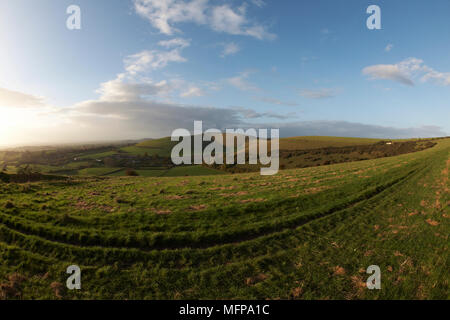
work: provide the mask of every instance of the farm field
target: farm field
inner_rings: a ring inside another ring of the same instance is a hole
[[[413,153],[390,157],[316,167],[284,170],[273,176],[261,176],[257,173],[229,174],[189,177],[72,177],[58,181],[46,181],[20,184],[0,183],[0,298],[51,299],[364,299],[450,299],[449,223],[450,211],[449,171],[450,167],[450,139],[440,139],[434,147]],[[65,290],[66,268],[74,263],[82,268],[82,291]],[[368,290],[364,284],[368,276],[365,272],[369,265],[379,265],[382,273],[382,290]]]
[[[316,136],[306,136],[302,137],[298,137],[284,138],[280,139],[280,150],[306,150],[319,148],[364,145],[372,144],[381,141],[380,139],[355,138]],[[144,141],[132,146],[124,147],[118,149],[123,152],[135,155],[142,155],[147,154],[151,156],[156,155],[169,157],[172,149],[178,142],[171,141],[170,137]],[[80,159],[92,158],[90,159],[103,158],[118,153],[114,151],[105,152],[94,154],[89,154],[81,156]]]
[[[126,176],[128,169],[132,169],[140,176],[194,176],[227,173],[238,173],[258,171],[260,167],[254,166],[245,166],[233,167],[216,165],[211,167],[185,166],[179,168],[173,167],[170,158],[171,150],[177,142],[172,142],[170,138],[163,138],[154,140],[148,140],[138,143],[125,146],[119,145],[102,145],[60,148],[56,147],[40,148],[19,148],[18,150],[0,151],[0,165],[3,171],[12,174],[18,173],[22,169],[27,168],[33,172],[37,172],[45,174],[79,176]],[[406,144],[412,145],[399,153],[412,152],[418,148],[425,148],[433,144],[430,139],[414,143],[412,139],[405,140],[403,144],[397,139],[392,146],[387,146],[382,140],[376,139],[332,137],[302,137],[284,138],[280,140],[280,153],[281,169],[299,168],[368,159],[375,157],[394,155]],[[162,170],[160,173],[154,170]]]
[[[329,147],[339,147],[356,145],[360,145],[371,144],[381,141],[380,139],[358,138],[332,137],[322,136],[305,136],[301,137],[296,137],[284,138],[280,139],[280,149],[287,150],[303,150],[320,148]]]
[[[91,168],[83,169],[78,171],[78,175],[91,176],[101,176],[116,173],[114,172],[118,172],[122,169],[120,168],[101,167],[99,168]]]

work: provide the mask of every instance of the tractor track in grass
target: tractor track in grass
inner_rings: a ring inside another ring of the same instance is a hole
[[[0,204],[0,276],[5,279],[16,272],[27,278],[23,286],[23,298],[55,298],[51,286],[53,281],[64,283],[67,278],[65,271],[68,265],[77,264],[83,269],[83,292],[66,292],[64,299],[229,299],[233,298],[250,299],[367,299],[414,298],[421,289],[425,298],[446,298],[449,286],[441,281],[436,287],[436,281],[448,278],[448,261],[444,250],[448,245],[441,237],[446,234],[445,206],[448,202],[448,171],[450,159],[441,174],[441,159],[448,159],[450,143],[436,152],[428,152],[419,158],[399,158],[380,167],[381,161],[376,163],[377,170],[368,174],[365,166],[351,172],[346,172],[338,191],[325,192],[318,196],[301,194],[302,186],[295,183],[286,184],[283,188],[295,188],[294,192],[288,193],[282,188],[259,188],[259,183],[268,180],[255,178],[241,186],[239,190],[253,184],[259,194],[267,190],[276,192],[266,207],[262,204],[244,206],[242,212],[232,213],[233,208],[225,201],[223,207],[227,209],[204,217],[207,226],[196,220],[204,212],[194,212],[177,223],[183,224],[191,222],[193,232],[183,246],[177,245],[182,241],[165,243],[171,237],[179,237],[175,213],[168,219],[154,219],[174,226],[159,243],[160,247],[131,246],[124,242],[111,242],[113,227],[105,230],[103,223],[95,224],[98,212],[86,217],[85,225],[59,223],[60,214],[49,215],[56,206],[42,216],[31,209],[36,195],[19,196],[23,186],[11,186],[8,195],[18,195],[11,201],[17,208],[3,211]],[[362,267],[383,261],[380,266],[384,271],[385,290],[362,293],[355,287],[354,278],[361,276]],[[128,232],[133,236],[132,226],[142,220],[140,215],[124,227],[119,223],[129,215],[117,217],[107,215],[118,226],[116,235],[120,241],[126,240]],[[119,196],[132,195],[132,186],[125,189],[120,182],[113,181]],[[98,245],[71,244],[67,240],[96,240]],[[202,244],[202,237],[216,236],[222,229],[227,234]],[[242,214],[249,213],[252,219],[246,217],[241,229],[237,222]],[[345,275],[335,275],[333,271],[336,266],[344,267]],[[150,229],[141,234],[135,234],[137,239],[153,235]],[[78,191],[72,191],[54,196],[55,201]],[[195,180],[183,190],[195,188],[200,180]],[[87,196],[97,185],[90,185],[83,191]],[[345,174],[333,168],[328,176]],[[42,193],[56,191],[43,185]],[[439,226],[429,225],[430,218],[439,222]],[[228,225],[226,219],[234,219],[229,228],[219,228]],[[199,197],[200,202],[210,198],[202,193]],[[46,232],[51,232],[58,240],[49,239]],[[169,188],[179,184],[181,180],[170,182]],[[231,178],[221,186],[234,185]],[[67,212],[72,215],[71,208],[64,204]],[[246,234],[252,226],[257,232]],[[261,220],[261,226],[249,224]],[[301,289],[300,295],[293,296],[297,289]],[[393,227],[403,228],[394,233]],[[298,178],[296,172],[289,178]],[[283,178],[274,179],[278,184]],[[164,200],[164,194],[156,198]],[[442,206],[437,207],[437,199]]]
[[[262,263],[265,261],[270,261],[276,256],[280,261],[298,249],[298,245],[295,245],[271,252],[267,252],[259,255],[250,257],[246,255],[243,259],[228,261],[225,269],[223,269],[216,264],[212,263],[206,263],[200,266],[195,266],[202,272],[203,276],[209,277],[217,272],[228,272],[234,268],[241,266],[246,266],[248,267],[253,264]],[[371,213],[375,207],[379,206],[383,202],[390,200],[383,195],[391,190],[388,188],[366,201],[371,203],[359,204],[351,208],[341,211],[343,219],[349,219],[352,215],[361,218],[362,215],[366,215]],[[310,231],[305,231],[302,233],[304,241],[310,241],[318,237],[323,237],[325,232],[329,232],[336,226],[330,223],[330,227],[323,230],[323,225],[320,234]],[[51,258],[25,250],[20,247],[14,247],[14,249],[19,251],[24,257],[28,254],[32,255],[35,259],[41,260],[47,264],[51,261],[57,261],[53,257]],[[180,275],[185,275],[190,272],[189,268],[185,269],[175,268],[167,268]],[[313,223],[319,223],[319,219],[326,223],[327,219],[332,218],[332,216],[327,216],[310,222]],[[63,263],[70,260],[57,260],[58,263]],[[91,265],[82,264],[87,266],[82,269],[95,267]],[[406,180],[404,179],[398,183],[400,184]],[[0,243],[0,249],[2,249],[2,243]],[[123,265],[122,267],[127,267],[127,265]],[[346,213],[342,211],[350,211]],[[356,208],[361,206],[363,208]]]
[[[394,180],[389,183],[364,193],[351,201],[321,212],[316,212],[309,215],[297,217],[295,220],[286,222],[282,225],[269,226],[269,228],[259,230],[259,232],[248,235],[246,230],[240,232],[238,237],[235,232],[229,236],[233,241],[216,241],[205,245],[197,244],[185,246],[167,246],[147,248],[126,246],[105,246],[101,244],[91,246],[78,243],[59,241],[55,241],[55,239],[49,239],[36,234],[20,228],[15,227],[15,225],[2,222],[2,224],[18,237],[20,234],[23,237],[32,236],[35,240],[45,242],[49,245],[54,244],[61,247],[68,246],[75,248],[89,249],[126,250],[136,250],[136,255],[139,252],[146,252],[166,250],[201,249],[208,249],[228,245],[234,245],[241,244],[252,240],[256,240],[263,237],[275,236],[282,233],[287,230],[295,229],[301,226],[322,218],[328,216],[344,211],[354,206],[358,206],[384,192],[389,190],[399,183],[405,180],[417,171],[413,170],[402,177]]]

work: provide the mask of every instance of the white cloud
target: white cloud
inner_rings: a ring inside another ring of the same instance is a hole
[[[251,36],[261,40],[264,39],[272,39],[276,36],[274,34],[268,33],[264,27],[258,24],[250,25],[246,16],[246,8],[244,5],[240,7],[235,10],[228,5],[223,5],[212,8],[211,25],[214,31],[228,33],[234,35],[242,35]]]
[[[192,130],[194,120],[202,120],[205,128],[216,128],[220,129],[253,127],[246,121],[268,118],[281,120],[292,119],[294,114],[281,115],[271,112],[258,112],[254,110],[240,107],[220,108],[183,105],[172,103],[163,103],[151,100],[131,101],[111,101],[89,100],[77,104],[67,110],[61,110],[60,115],[65,123],[55,127],[54,130],[60,132],[57,136],[46,131],[44,142],[48,143],[56,140],[65,141],[91,141],[125,139],[139,139],[145,137],[168,137],[175,128],[185,128]]]
[[[369,76],[371,80],[382,79],[386,79],[396,81],[406,85],[413,86],[414,83],[409,74],[408,74],[397,65],[373,65],[375,66],[370,66],[363,69],[363,74]]]
[[[0,88],[0,107],[15,107],[20,108],[33,107],[37,107],[42,106],[44,102],[44,98],[16,91],[10,90],[4,88]]]
[[[224,32],[232,34],[243,34],[242,25],[246,23],[245,12],[245,7],[238,8],[238,11],[235,11],[227,5],[223,5],[221,6],[215,7],[212,9],[211,24],[212,27],[215,31]]]
[[[160,46],[168,48],[172,48],[176,47],[183,48],[190,46],[190,40],[185,39],[181,38],[173,38],[175,39],[159,41],[158,44]]]
[[[258,7],[261,8],[265,6],[266,5],[265,1],[261,0],[251,0],[252,4],[253,4]]]
[[[423,70],[425,74],[422,76],[421,81],[426,82],[426,81],[431,80],[441,85],[448,86],[450,86],[450,72],[439,72],[427,66],[423,66]]]
[[[181,56],[181,51],[190,45],[190,40],[179,38],[175,38],[168,40],[159,41],[158,45],[167,49],[165,50],[147,50],[128,56],[124,60],[124,65],[125,71],[117,75],[115,79],[100,84],[100,88],[96,92],[100,94],[99,101],[118,102],[129,102],[146,101],[150,99],[161,98],[169,99],[171,97],[176,96],[184,98],[195,97],[199,97],[205,95],[204,91],[198,86],[188,82],[180,78],[174,78],[165,80],[157,81],[152,80],[149,76],[155,70],[165,68],[170,62],[186,62],[185,58]]]
[[[323,99],[335,97],[337,93],[336,92],[335,90],[328,88],[323,88],[319,89],[303,89],[299,91],[300,95],[306,98],[313,99]]]
[[[202,89],[201,89],[197,87],[192,87],[188,89],[188,90],[181,93],[180,96],[185,98],[194,97],[200,97],[205,95],[205,94]]]
[[[102,83],[97,91],[101,95],[100,99],[106,101],[136,101],[141,100],[145,97],[150,96],[168,95],[174,87],[165,80],[155,83],[150,80],[143,82],[124,82],[122,79],[118,78],[113,80]]]
[[[136,12],[143,17],[149,20],[152,25],[162,33],[170,35],[180,30],[178,30],[171,25],[173,24],[183,22],[194,22],[198,24],[207,24],[207,17],[205,13],[208,6],[208,0],[193,0],[189,1],[175,0],[134,0],[134,4]]]
[[[238,76],[226,79],[227,83],[238,89],[244,91],[259,91],[260,89],[256,86],[252,84],[247,81],[248,78],[252,72],[250,71],[244,71],[246,72],[241,72]]]
[[[285,120],[296,118],[294,113],[282,114],[270,112],[263,112],[241,107],[227,108],[217,108],[201,106],[193,106],[159,102],[149,99],[142,98],[136,101],[132,95],[124,95],[130,98],[117,101],[111,100],[90,100],[81,102],[70,107],[61,108],[44,113],[36,114],[35,109],[27,109],[23,110],[11,109],[19,113],[13,120],[12,126],[7,126],[12,120],[8,119],[6,130],[8,137],[8,144],[42,144],[99,141],[164,137],[169,136],[175,128],[185,128],[192,130],[194,120],[202,120],[205,128],[216,128],[224,130],[226,128],[280,128],[280,134],[284,137],[291,136],[314,135],[385,138],[433,137],[447,135],[440,127],[432,126],[423,126],[408,128],[397,128],[338,121],[285,122]],[[268,118],[277,119],[284,122],[256,122],[255,120]]]
[[[450,85],[450,73],[446,72],[439,72],[424,64],[423,60],[415,58],[408,58],[396,64],[382,65],[375,65],[366,67],[362,71],[363,74],[369,76],[370,80],[382,79],[395,81],[406,85],[413,86],[415,78],[419,78],[421,82],[433,81],[438,84],[447,86]]]
[[[264,26],[249,20],[246,14],[246,4],[233,9],[229,4],[219,5],[213,5],[207,0],[134,0],[135,11],[141,16],[149,20],[151,24],[163,34],[171,35],[181,31],[173,26],[178,23],[191,22],[200,25],[206,25],[217,32],[222,32],[234,35],[241,35],[254,37],[258,39],[272,39],[276,36],[268,32]]]
[[[389,52],[393,49],[394,45],[392,44],[388,44],[385,48],[385,52]]]
[[[221,56],[223,58],[229,55],[233,55],[240,51],[240,47],[236,44],[233,42],[229,42],[231,43],[227,43],[223,44],[224,48],[222,53]]]
[[[187,60],[181,56],[180,52],[181,51],[177,48],[170,51],[148,50],[143,51],[133,55],[129,56],[125,59],[125,68],[127,72],[131,75],[163,68],[167,66],[171,62],[186,62]]]
[[[160,41],[158,45],[172,50],[165,51],[159,50],[145,50],[127,57],[124,59],[126,73],[129,75],[135,75],[139,73],[152,71],[166,67],[171,62],[185,62],[188,60],[181,56],[181,51],[190,45],[190,40],[179,38],[175,38],[170,40]]]

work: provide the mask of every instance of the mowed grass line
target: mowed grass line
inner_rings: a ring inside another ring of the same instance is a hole
[[[245,240],[279,231],[285,228],[293,228],[301,224],[307,223],[313,219],[328,215],[369,198],[407,177],[400,177],[384,185],[380,185],[353,196],[342,200],[337,203],[318,210],[314,209],[296,214],[291,217],[272,221],[247,224],[236,229],[222,230],[210,232],[199,232],[161,233],[145,235],[141,237],[125,236],[117,232],[93,232],[89,230],[80,230],[74,231],[63,228],[36,223],[29,223],[26,219],[0,214],[0,221],[8,227],[30,234],[37,234],[45,238],[76,245],[83,245],[98,246],[108,242],[110,247],[127,247],[155,249],[168,249],[188,247],[203,247]],[[257,210],[286,210],[284,202],[293,202],[295,207],[295,199],[279,201],[270,206],[266,205],[261,208],[249,206],[242,212]],[[218,213],[226,215],[227,211],[222,211]],[[237,210],[232,207],[231,211]],[[408,171],[407,175],[412,174]]]
[[[283,203],[276,203],[271,207],[278,207]],[[40,225],[40,229],[45,228],[47,227],[44,225]],[[260,207],[262,208],[255,208],[259,210],[264,210],[264,207]],[[88,232],[87,230],[79,230],[83,232],[83,233]],[[26,220],[22,220],[24,224],[26,224]],[[252,208],[250,208],[250,210],[255,209],[254,207]],[[112,236],[110,235],[107,237],[111,238]],[[18,223],[19,227],[21,224],[22,223]],[[271,208],[270,206],[268,210],[271,210]],[[245,211],[249,211],[248,208],[247,210],[243,210]],[[172,234],[169,234],[169,238],[170,236]],[[65,229],[64,232],[66,232]],[[161,234],[158,235],[161,236]],[[235,209],[230,209],[233,210]],[[221,211],[220,214],[222,213]],[[286,222],[285,220],[284,222]],[[35,224],[34,222],[33,224]],[[364,199],[364,196],[363,197]]]
[[[256,239],[249,241],[245,241],[247,245],[251,243],[264,243],[264,246],[258,245],[252,245],[252,253],[255,248],[266,248],[272,244],[270,240],[274,240],[275,237],[278,242],[278,245],[280,246],[288,240],[290,240],[286,243],[294,244],[294,240],[292,237],[285,239],[281,244],[280,241],[284,239],[280,239],[282,234],[288,235],[292,232],[285,230],[276,235],[272,235],[261,237],[266,239]],[[41,241],[38,247],[44,252],[51,252],[52,248],[47,245],[50,242],[43,240],[45,241]],[[368,204],[362,202],[352,207],[352,211],[355,212],[359,209],[363,207],[367,207]],[[226,246],[222,246],[218,247],[215,247],[216,252],[209,251],[204,253],[206,253],[205,257],[213,254],[217,254],[219,249],[222,249]],[[381,198],[391,191],[387,189],[379,193],[373,198]],[[125,258],[123,255],[121,256],[114,255],[113,259],[122,260],[122,262],[127,262],[130,260]],[[153,253],[147,256],[145,261],[152,260],[156,262],[155,255],[155,251]],[[121,250],[108,250],[108,256],[113,255],[114,252],[118,252]],[[166,264],[169,260],[173,261],[175,256],[171,254],[165,262]],[[344,209],[335,213],[338,214],[348,211],[348,208]],[[310,227],[304,229],[306,230],[310,230],[308,233],[313,234],[313,229]],[[61,248],[65,248],[65,244],[57,243]],[[71,254],[74,254],[75,248],[70,249]],[[184,254],[190,252],[190,250],[184,249]],[[95,250],[100,249],[100,247],[98,248],[91,248],[95,253]],[[228,250],[231,247],[235,247],[235,245],[231,246],[228,246]],[[297,227],[298,232],[302,227]],[[278,252],[281,247],[276,247]],[[84,247],[82,251],[86,250],[88,248]],[[132,257],[136,260],[136,254]],[[201,251],[200,250],[196,250],[197,254]],[[87,256],[94,256],[92,253]],[[122,250],[122,252],[127,252],[127,250]],[[340,218],[337,218],[336,221],[340,220]],[[312,220],[309,224],[311,223],[316,220]],[[372,202],[372,199],[367,200]],[[167,250],[162,253],[167,253]],[[297,242],[300,240],[296,238]],[[301,239],[305,240],[302,236]],[[23,247],[23,241],[21,244]],[[178,249],[177,252],[181,252]],[[222,254],[218,256],[224,256]],[[373,199],[374,201],[378,199]],[[102,250],[106,248],[101,248]],[[304,235],[304,232],[301,233]]]

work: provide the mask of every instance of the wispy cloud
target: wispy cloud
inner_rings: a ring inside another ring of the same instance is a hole
[[[167,41],[160,41],[158,45],[172,49],[168,51],[156,50],[145,50],[133,55],[128,56],[125,60],[125,69],[127,73],[131,75],[163,68],[172,62],[185,62],[188,60],[181,56],[181,50],[190,45],[187,40],[177,38]]]
[[[97,91],[101,95],[100,99],[104,101],[136,101],[144,99],[145,97],[167,95],[175,88],[173,84],[165,80],[158,82],[154,82],[150,80],[147,80],[139,82],[128,82],[119,77],[119,78],[102,83]]]
[[[367,76],[372,80],[382,79],[395,81],[413,87],[415,78],[419,78],[421,82],[433,81],[435,83],[446,86],[450,85],[450,72],[439,72],[424,64],[423,60],[415,58],[408,58],[396,64],[385,64],[369,66],[363,69],[362,73]]]
[[[408,73],[401,69],[399,65],[373,65],[375,66],[370,66],[363,69],[363,74],[369,76],[370,80],[385,79],[395,81],[407,85],[412,86],[415,84]]]
[[[124,59],[124,72],[117,75],[115,79],[101,83],[100,87],[97,91],[100,95],[100,100],[105,101],[141,101],[150,97],[167,97],[172,94],[178,94],[179,97],[186,98],[204,96],[204,91],[196,85],[187,82],[180,78],[168,79],[157,81],[152,80],[152,75],[153,71],[167,67],[171,63],[181,63],[187,61],[181,54],[182,50],[190,45],[190,40],[178,38],[168,40],[160,41],[158,45],[167,49],[147,50],[128,56]]]
[[[392,44],[388,44],[385,48],[385,52],[389,52],[393,49],[394,45]]]
[[[199,25],[204,25],[217,32],[221,32],[234,35],[250,36],[259,39],[272,39],[277,36],[267,31],[266,27],[258,23],[251,21],[247,16],[247,12],[245,3],[237,7],[233,7],[229,4],[215,5],[208,0],[134,0],[134,6],[137,13],[146,19],[157,29],[164,34],[171,35],[180,31],[174,25],[190,22]],[[264,2],[256,0],[254,3],[261,6]]]
[[[283,106],[298,106],[299,104],[295,102],[293,102],[283,101],[275,98],[267,97],[256,97],[253,99],[269,104]]]
[[[44,103],[44,98],[16,91],[10,90],[4,88],[0,88],[0,107],[16,107],[21,108],[42,106]]]
[[[204,91],[200,88],[196,87],[190,87],[189,89],[181,93],[180,96],[185,98],[194,97],[200,97],[205,95]]]
[[[190,46],[190,40],[185,39],[181,38],[174,38],[174,39],[159,41],[158,44],[160,46],[168,48],[184,48]]]
[[[328,88],[321,88],[319,89],[301,89],[299,93],[301,96],[306,98],[313,99],[325,99],[335,97],[337,94],[336,90]]]
[[[245,71],[243,72],[242,72],[238,75],[234,77],[226,79],[227,83],[236,88],[243,91],[258,91],[261,89],[256,86],[252,84],[247,80],[252,72],[250,71]]]
[[[259,112],[249,108],[239,107],[232,107],[231,110],[233,110],[237,112],[245,119],[271,118],[273,119],[284,120],[291,119],[296,117],[296,113],[281,114],[274,112]]]
[[[260,8],[264,7],[265,5],[266,7],[266,2],[262,0],[251,0],[251,3]]]
[[[223,58],[227,57],[225,56],[233,55],[240,51],[240,47],[235,43],[234,42],[230,42],[228,43],[224,43],[223,46],[223,50],[221,56]]]

